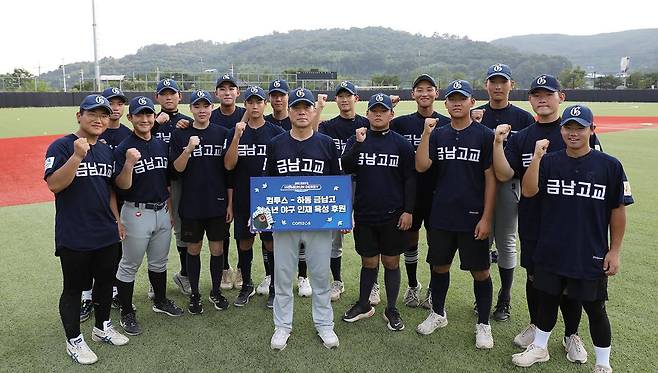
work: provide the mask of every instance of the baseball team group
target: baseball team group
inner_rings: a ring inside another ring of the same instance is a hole
[[[212,308],[246,307],[256,293],[267,296],[267,307],[273,309],[272,350],[285,349],[293,327],[294,282],[300,296],[312,297],[312,318],[321,343],[329,349],[338,347],[332,302],[339,300],[345,288],[341,272],[344,234],[351,231],[308,230],[259,233],[265,276],[259,284],[251,278],[255,235],[250,226],[250,177],[287,177],[351,175],[353,187],[353,235],[355,251],[361,259],[357,301],[342,313],[341,320],[351,323],[372,317],[380,302],[379,267],[383,266],[383,320],[390,331],[401,331],[406,327],[397,304],[401,285],[400,256],[404,257],[407,285],[402,301],[405,306],[428,308],[428,317],[414,329],[424,336],[448,325],[446,298],[449,289],[451,264],[458,251],[460,269],[472,274],[475,313],[474,340],[476,349],[493,349],[494,341],[490,319],[502,322],[511,319],[511,292],[517,260],[517,232],[520,245],[520,265],[525,269],[527,313],[528,326],[512,340],[522,351],[512,356],[513,365],[524,367],[549,360],[548,342],[560,310],[564,320],[563,344],[567,361],[585,364],[589,355],[578,333],[582,310],[587,314],[596,361],[594,372],[610,372],[611,328],[606,309],[608,278],[619,272],[621,247],[626,223],[625,206],[634,203],[630,186],[620,161],[605,152],[596,136],[594,116],[588,106],[575,104],[560,111],[565,95],[556,77],[543,73],[531,82],[528,99],[533,115],[508,101],[515,83],[508,65],[498,63],[489,67],[484,84],[490,101],[478,107],[468,80],[453,80],[441,91],[448,117],[434,111],[440,94],[435,78],[424,73],[414,80],[411,95],[418,109],[410,115],[395,115],[398,97],[379,93],[370,96],[364,117],[356,113],[359,89],[347,80],[336,85],[335,100],[340,114],[326,122],[319,119],[329,97],[301,88],[291,89],[284,79],[271,82],[268,91],[253,85],[242,90],[232,74],[218,78],[214,94],[201,90],[192,92],[188,103],[192,118],[178,112],[183,95],[175,79],[160,80],[153,98],[139,96],[129,99],[118,87],[85,97],[76,114],[78,131],[55,140],[46,152],[44,181],[55,196],[55,254],[60,260],[64,283],[58,308],[66,336],[66,352],[78,364],[92,364],[98,360],[79,328],[94,313],[93,341],[125,346],[129,337],[143,333],[132,298],[137,273],[146,255],[152,311],[176,318],[185,311],[167,297],[168,260],[173,231],[181,263],[172,280],[189,301],[185,308],[191,316],[204,313],[203,292]],[[426,261],[431,271],[424,291],[418,276],[419,233],[423,225],[427,241]],[[200,290],[201,254],[204,235],[208,239],[210,290]],[[490,268],[496,262],[500,279],[495,303]],[[238,262],[232,267],[228,261],[232,226]],[[111,308],[119,309],[121,333],[110,319]],[[238,296],[229,302],[221,290],[239,288]],[[126,106],[132,130],[121,123]],[[245,107],[235,105],[242,94]],[[268,103],[273,113],[264,116]]]

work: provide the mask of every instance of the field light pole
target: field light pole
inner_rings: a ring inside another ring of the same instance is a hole
[[[98,91],[102,90],[101,89],[100,72],[100,68],[98,60],[97,51],[97,36],[96,29],[97,23],[96,25],[95,8],[95,0],[92,0],[92,17],[93,35],[94,57],[95,71],[96,89]]]

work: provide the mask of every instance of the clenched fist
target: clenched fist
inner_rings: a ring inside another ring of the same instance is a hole
[[[177,122],[176,127],[177,128],[183,128],[181,129],[188,128],[190,125],[190,121],[186,119],[181,119]]]
[[[390,97],[393,107],[395,107],[400,101],[400,97],[397,95],[391,95],[388,97]]]
[[[126,152],[126,163],[133,165],[137,163],[141,157],[141,153],[135,148],[128,148]]]
[[[535,150],[534,152],[534,156],[539,158],[543,157],[546,153],[550,142],[548,139],[541,139],[536,142]]]
[[[367,128],[363,127],[359,128],[358,127],[355,131],[356,141],[358,142],[362,142],[365,140],[367,131]]]
[[[425,121],[423,134],[429,135],[433,131],[436,126],[438,122],[438,119],[432,118],[426,118]]]
[[[168,122],[170,119],[169,115],[167,113],[163,112],[162,112],[156,117],[156,121],[160,124],[162,124]]]
[[[191,153],[194,151],[195,147],[199,145],[200,144],[200,140],[198,136],[190,136],[188,144],[186,147],[186,151],[189,153]]]
[[[474,121],[478,123],[481,123],[484,113],[485,110],[483,109],[472,109],[470,113],[472,121]]]
[[[324,108],[328,99],[328,98],[327,94],[318,94],[317,99],[317,107],[320,108]]]
[[[74,141],[74,153],[80,160],[84,159],[87,153],[90,148],[90,146],[86,138],[82,137]]]
[[[234,138],[239,139],[242,135],[243,134],[247,124],[244,122],[238,122],[237,124],[236,122]]]
[[[509,134],[511,131],[511,125],[507,124],[501,124],[496,127],[495,132],[495,139],[494,141],[499,144],[504,142],[507,138]]]

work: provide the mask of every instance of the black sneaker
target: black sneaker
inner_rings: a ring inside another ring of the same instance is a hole
[[[275,296],[275,292],[270,290],[267,301],[267,308],[272,309],[273,309]]]
[[[220,310],[225,310],[229,307],[229,303],[227,299],[220,293],[222,292],[219,292],[216,294],[211,293],[209,296],[209,300],[214,304],[215,309]]]
[[[131,312],[121,316],[120,324],[124,330],[126,334],[133,336],[141,334],[142,330],[137,321],[135,312]]]
[[[369,318],[374,315],[375,309],[371,305],[363,306],[358,302],[352,306],[348,311],[346,311],[342,317],[342,320],[348,322],[355,322],[361,319]]]
[[[511,316],[511,312],[510,311],[511,307],[510,304],[505,302],[506,303],[498,303],[495,307],[493,314],[493,319],[496,321],[507,321],[509,320]]]
[[[82,300],[81,304],[80,313],[79,318],[80,316],[80,322],[83,322],[89,319],[93,310],[93,307],[92,300],[88,299],[84,300]]]
[[[399,312],[397,308],[393,307],[394,308],[386,308],[383,315],[384,318],[387,322],[387,326],[389,330],[396,331],[400,331],[404,329],[404,324]]]
[[[203,313],[203,308],[199,294],[194,294],[194,293],[190,295],[190,298],[188,306],[188,311],[192,314],[198,315]]]
[[[170,316],[175,317],[182,316],[184,312],[181,308],[176,305],[172,300],[166,298],[161,302],[154,302],[153,307],[152,305],[152,310],[157,313],[164,313]]]
[[[234,303],[235,306],[240,307],[245,306],[249,301],[251,297],[255,295],[255,289],[253,284],[243,284],[241,288],[240,292]]]
[[[117,295],[112,298],[111,307],[113,309],[119,309],[121,308],[120,303]]]

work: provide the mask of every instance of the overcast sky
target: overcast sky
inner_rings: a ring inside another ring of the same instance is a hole
[[[174,44],[181,42],[200,39],[221,42],[235,42],[255,36],[297,29],[340,28],[382,26],[430,36],[433,32],[467,35],[474,40],[488,41],[506,36],[542,33],[556,33],[584,35],[633,29],[658,27],[658,15],[646,7],[646,0],[627,0],[618,2],[559,0],[537,2],[529,0],[486,1],[476,0],[446,2],[442,1],[390,1],[340,0],[326,1],[310,0],[301,2],[283,1],[184,1],[96,0],[99,59],[108,56],[119,57],[135,53],[139,47],[154,43]],[[2,18],[0,22],[0,73],[12,71],[14,67],[23,67],[36,74],[40,66],[42,72],[55,69],[61,64],[93,59],[92,0],[53,1],[49,0],[4,0],[2,4]]]

